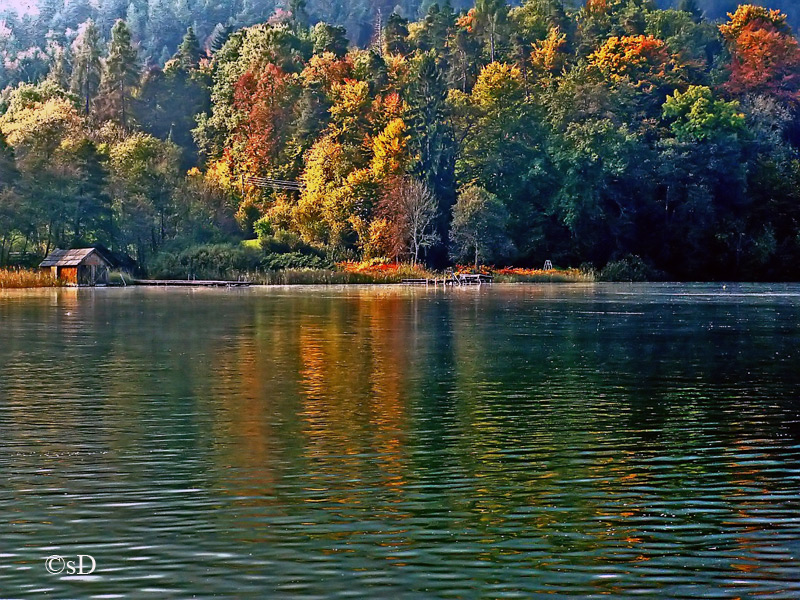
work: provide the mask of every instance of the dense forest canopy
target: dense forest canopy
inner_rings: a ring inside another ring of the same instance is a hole
[[[627,264],[681,278],[797,278],[800,274],[800,51],[788,11],[709,0],[681,0],[665,10],[651,0],[590,0],[578,7],[559,0],[527,0],[513,7],[502,0],[477,0],[474,6],[455,3],[291,0],[283,3],[101,2],[42,0],[34,12],[0,18],[0,219],[0,264],[56,247],[99,243],[136,258],[141,266],[176,273],[186,261],[214,260],[234,265],[311,266],[338,259],[419,260],[442,266],[449,261],[540,265],[547,258],[561,265]],[[241,239],[258,237],[258,251],[240,244]]]
[[[0,52],[8,72],[4,75],[0,65],[0,87],[18,79],[30,81],[40,75],[55,46],[64,46],[73,42],[82,24],[91,18],[97,25],[101,39],[108,40],[112,26],[118,18],[126,20],[144,64],[164,66],[188,28],[192,27],[202,46],[207,48],[221,28],[236,29],[275,19],[301,5],[303,15],[309,24],[322,22],[345,27],[349,39],[358,46],[365,46],[374,38],[376,30],[393,12],[411,21],[423,18],[434,2],[430,0],[266,0],[257,2],[246,0],[0,0]],[[708,20],[724,20],[728,13],[736,10],[738,0],[696,0],[697,7]],[[800,25],[800,5],[794,0],[767,0],[752,3],[767,5],[788,14],[790,24],[796,28]],[[474,0],[451,0],[450,4],[455,12],[471,8]],[[682,0],[656,0],[656,6],[663,9],[676,8]],[[584,4],[583,0],[564,0],[565,8],[576,8]],[[14,67],[18,59],[24,64],[17,73]]]

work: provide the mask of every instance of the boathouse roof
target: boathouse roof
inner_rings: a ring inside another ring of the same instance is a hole
[[[59,267],[73,267],[78,266],[86,260],[90,255],[95,254],[111,267],[110,261],[100,252],[95,248],[85,248],[81,249],[73,249],[69,250],[55,249],[48,255],[40,265],[42,268],[58,266]]]

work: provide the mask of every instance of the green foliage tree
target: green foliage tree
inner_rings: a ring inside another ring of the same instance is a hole
[[[392,13],[388,19],[384,33],[386,52],[393,54],[405,55],[409,53],[411,48],[408,42],[408,20],[402,17],[396,13]]]
[[[449,226],[449,213],[454,201],[455,187],[455,142],[447,99],[447,88],[445,74],[434,53],[428,52],[418,56],[412,66],[413,72],[411,82],[406,91],[406,101],[409,107],[408,117],[410,129],[410,142],[412,153],[417,159],[411,170],[427,184],[438,200],[439,204],[436,232],[440,240],[446,240]]]
[[[671,129],[679,141],[704,141],[715,137],[738,133],[744,129],[745,116],[740,110],[739,103],[735,101],[729,102],[722,100],[715,100],[711,89],[704,86],[690,86],[686,92],[682,93],[676,90],[674,94],[668,97],[663,109],[663,117],[671,121]]]
[[[137,259],[145,267],[151,256],[157,252],[164,242],[174,236],[177,227],[176,218],[177,212],[173,203],[174,191],[179,188],[179,174],[178,169],[179,149],[173,144],[161,141],[147,134],[135,133],[112,146],[109,153],[110,175],[111,180],[109,188],[111,192],[119,246]]]
[[[0,133],[0,265],[6,265],[8,261],[8,255],[17,232],[23,226],[21,222],[22,212],[19,202],[19,197],[15,192],[15,188],[19,175],[14,160],[13,149],[8,145],[1,131]]]
[[[8,144],[2,132],[0,132],[0,188],[7,189],[13,186],[18,176],[18,172],[15,164],[13,150]]]
[[[321,54],[325,52],[330,52],[338,57],[342,57],[347,53],[348,41],[346,35],[346,30],[342,27],[337,27],[329,25],[325,23],[318,23],[311,29],[311,38],[313,45],[314,53]]]
[[[697,0],[680,0],[677,7],[678,10],[689,14],[695,22],[700,22],[703,18],[703,13],[698,4]]]
[[[474,22],[474,26],[477,32],[485,41],[488,50],[490,62],[495,62],[498,53],[499,47],[503,42],[506,34],[509,7],[505,0],[476,0],[475,5]]]
[[[553,211],[570,233],[571,247],[567,253],[573,260],[578,256],[597,264],[604,264],[615,254],[637,254],[637,220],[642,208],[642,199],[652,197],[652,191],[648,187],[653,179],[649,174],[654,163],[651,153],[642,143],[641,138],[625,126],[618,126],[608,119],[591,119],[584,122],[571,123],[555,143],[553,159],[560,175],[559,188],[553,199]]]
[[[498,197],[477,186],[471,186],[461,191],[453,208],[453,223],[450,238],[450,251],[452,259],[456,261],[463,260],[472,261],[476,270],[481,261],[490,262],[507,257],[513,248],[507,232],[509,216],[504,204]]]
[[[426,52],[433,50],[439,55],[443,55],[447,46],[449,35],[455,25],[455,15],[449,0],[441,4],[435,2],[430,5],[424,19],[417,24],[416,30],[412,38],[417,49]]]
[[[302,30],[307,28],[309,19],[307,8],[307,0],[289,0],[288,6],[292,19],[292,23],[297,30]]]
[[[233,29],[230,25],[227,26],[219,23],[215,25],[215,26],[208,40],[208,49],[210,54],[213,55],[220,51],[223,47],[232,33]]]
[[[198,67],[201,56],[201,49],[197,38],[192,27],[189,27],[174,58],[177,60],[181,68],[188,72]]]

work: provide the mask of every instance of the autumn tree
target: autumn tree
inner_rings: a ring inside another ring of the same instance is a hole
[[[532,45],[532,51],[530,57],[530,61],[535,74],[541,77],[549,75],[556,75],[564,69],[567,63],[568,57],[566,52],[567,44],[567,36],[556,28],[551,28],[544,39]]]
[[[407,176],[391,181],[379,204],[377,214],[388,223],[388,241],[387,246],[392,258],[398,258],[404,255],[410,256],[413,265],[420,260],[420,253],[438,241],[434,228],[438,208],[436,199],[430,189],[421,181]]]
[[[779,11],[752,5],[742,5],[730,17],[729,22],[720,26],[720,30],[728,45],[731,54],[730,77],[724,87],[732,93],[739,95],[750,93],[768,94],[794,104],[800,101],[800,46],[792,34],[785,15]]]
[[[304,186],[296,207],[292,209],[289,225],[297,230],[307,242],[327,245],[341,250],[348,245],[354,245],[356,241],[356,233],[353,228],[352,217],[366,214],[359,204],[363,198],[355,198],[350,192],[352,187],[347,180],[355,171],[353,157],[342,144],[336,141],[333,136],[328,135],[317,141],[308,153],[306,160],[306,167],[302,177]],[[281,223],[281,216],[272,211],[274,220]]]
[[[239,160],[239,168],[242,173],[264,175],[268,175],[278,169],[277,159],[285,141],[290,113],[293,90],[290,77],[277,66],[269,64],[262,69],[245,73],[237,84],[234,97],[234,106],[243,115],[234,137],[232,149]]]
[[[593,53],[589,58],[589,64],[613,82],[626,78],[639,86],[652,87],[660,85],[670,76],[673,65],[665,44],[662,40],[650,36],[641,35],[637,36],[610,37],[600,49]]]

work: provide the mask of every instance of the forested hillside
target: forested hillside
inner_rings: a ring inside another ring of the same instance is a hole
[[[235,269],[328,264],[331,260],[356,259],[539,265],[547,258],[561,265],[624,266],[680,278],[800,278],[800,50],[786,13],[745,4],[720,23],[708,18],[722,3],[681,0],[677,9],[660,10],[651,0],[591,0],[578,9],[556,0],[529,0],[516,7],[499,0],[478,0],[474,8],[431,4],[417,21],[419,4],[387,3],[377,21],[372,10],[381,3],[317,3],[298,0],[277,8],[234,3],[196,7],[149,3],[144,17],[134,3],[118,7],[47,3],[37,15],[7,18],[0,34],[6,88],[0,95],[0,264],[56,247],[100,243],[135,258],[141,266],[173,274],[207,260]],[[241,239],[258,237],[258,244],[241,245]]]

